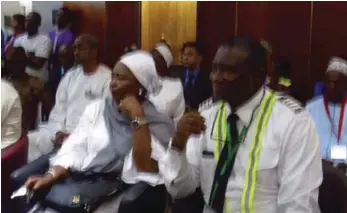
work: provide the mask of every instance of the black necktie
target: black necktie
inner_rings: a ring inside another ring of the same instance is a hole
[[[193,72],[189,71],[188,70],[189,74],[188,77],[188,81],[186,87],[188,89],[192,87],[193,87],[194,83],[194,77],[195,77]]]
[[[227,185],[230,175],[234,165],[235,159],[239,145],[238,136],[239,138],[236,124],[238,120],[238,116],[233,113],[227,117],[227,121],[229,125],[230,131],[230,135],[231,141],[225,141],[225,143],[219,158],[215,172],[214,178],[210,195],[209,205],[213,209],[218,213],[223,213],[224,204]],[[229,151],[228,146],[232,145],[231,154]]]

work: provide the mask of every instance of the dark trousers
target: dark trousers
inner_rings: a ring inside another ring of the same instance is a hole
[[[120,205],[118,213],[164,213],[166,208],[167,200],[167,195],[166,190],[164,185],[160,185],[155,187],[150,186],[146,187],[145,191],[138,196],[135,200],[131,199],[129,199],[133,201],[129,202],[128,203],[129,198],[128,198],[126,193],[125,196],[124,196]]]
[[[173,202],[171,205],[171,213],[202,213],[204,208],[205,203],[204,200],[203,195],[200,188],[197,188],[195,192],[192,194],[184,198],[173,200]]]

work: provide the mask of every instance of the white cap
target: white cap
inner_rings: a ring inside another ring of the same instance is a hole
[[[168,46],[162,43],[158,43],[155,47],[156,50],[161,54],[164,59],[166,63],[168,68],[170,67],[173,61],[173,56],[171,52],[171,51]]]
[[[333,57],[330,61],[326,73],[327,71],[327,73],[332,71],[339,72],[344,75],[347,76],[347,61],[341,58],[337,57]]]

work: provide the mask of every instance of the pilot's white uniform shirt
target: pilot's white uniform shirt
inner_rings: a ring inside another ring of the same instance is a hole
[[[306,111],[296,102],[288,97],[280,99],[278,95],[274,105],[262,138],[262,145],[258,164],[255,194],[253,202],[254,213],[319,213],[318,196],[319,187],[322,181],[322,170],[318,135],[314,123]],[[216,166],[216,162],[213,155],[207,156],[202,153],[214,153],[214,143],[212,131],[214,121],[219,107],[219,103],[213,103],[201,110],[201,114],[206,120],[207,129],[204,134],[190,137],[187,144],[186,152],[178,152],[174,148],[168,149],[166,157],[159,162],[159,167],[169,193],[175,198],[181,198],[193,193],[197,187],[201,187],[204,197],[205,203],[208,203]],[[241,197],[245,182],[245,171],[248,165],[248,157],[254,134],[255,125],[259,110],[255,110],[255,115],[244,142],[240,146],[236,158],[233,170],[230,175],[225,197],[231,213],[241,213]],[[239,131],[250,122],[252,112],[261,101],[265,92],[262,88],[251,100],[238,109],[236,113],[240,119],[237,124]],[[205,204],[204,213],[215,212]],[[230,114],[230,108],[228,105],[226,115]],[[266,94],[270,92],[265,89]]]

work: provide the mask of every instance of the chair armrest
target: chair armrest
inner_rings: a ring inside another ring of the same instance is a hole
[[[52,154],[51,152],[50,154],[44,155],[19,169],[15,170],[11,175],[11,180],[14,190],[15,190],[21,187],[30,176],[44,174],[47,170],[49,167],[49,160]]]

